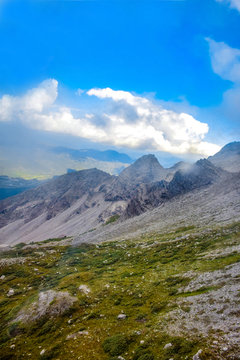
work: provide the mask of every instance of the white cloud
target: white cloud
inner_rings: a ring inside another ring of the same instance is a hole
[[[237,9],[239,12],[240,10],[240,0],[217,0],[215,1],[225,3],[230,5],[230,8]]]
[[[14,97],[9,95],[3,95],[2,99],[0,99],[0,121],[11,121],[14,116],[19,116],[19,114],[30,112],[42,112],[44,108],[51,106],[57,98],[58,94],[57,87],[58,83],[55,79],[49,79],[44,81],[36,88],[29,90],[25,96],[19,97],[18,96]]]
[[[212,67],[213,71],[224,79],[229,80],[235,83],[240,83],[240,50],[238,49],[232,48],[223,42],[216,42],[210,38],[206,38],[209,44],[209,48],[210,52]]]
[[[102,106],[95,109],[91,101],[91,109],[81,118],[74,118],[70,108],[64,107],[53,107],[58,94],[57,81],[51,79],[45,81],[36,88],[29,91],[23,97],[16,97],[4,95],[0,101],[0,119],[7,120],[18,119],[27,126],[31,128],[53,132],[68,134],[85,138],[95,142],[124,147],[146,150],[157,150],[180,154],[192,153],[207,156],[215,153],[221,148],[216,145],[208,143],[203,140],[209,129],[207,123],[202,123],[184,112],[180,113],[164,109],[161,105],[143,97],[137,96],[125,91],[115,91],[109,88],[103,89],[91,89],[86,93],[90,96],[95,95],[103,101]]]
[[[232,81],[233,85],[231,89],[229,89],[223,93],[223,101],[219,108],[222,114],[224,114],[229,119],[239,122],[240,116],[240,49],[232,48],[223,42],[215,42],[214,40],[207,38],[209,45],[212,67],[213,71],[225,80],[229,80]]]
[[[162,106],[155,104],[148,99],[132,95],[131,93],[122,91],[115,91],[109,88],[104,89],[92,89],[86,93],[89,95],[94,95],[102,99],[109,98],[116,102],[121,102],[121,114],[106,114],[109,133],[113,135],[112,141],[117,145],[126,146],[134,148],[143,148],[147,146],[149,150],[153,149],[161,151],[165,151],[180,154],[188,153],[188,152],[201,154],[206,156],[217,152],[220,148],[216,145],[202,141],[209,129],[207,124],[199,122],[189,115],[185,113],[178,113],[168,110],[163,109]],[[130,105],[134,109],[137,116],[133,121],[129,121],[124,115],[124,104]]]

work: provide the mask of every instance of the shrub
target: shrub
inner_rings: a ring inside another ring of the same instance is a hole
[[[95,319],[99,318],[99,314],[97,312],[93,312],[91,313],[87,316],[87,320]]]
[[[104,340],[102,345],[103,349],[106,353],[108,353],[113,356],[117,356],[120,355],[127,349],[128,345],[128,340],[127,336],[120,334],[116,334],[115,336],[109,337]]]
[[[120,305],[120,304],[122,300],[123,299],[119,298],[114,302],[114,305]]]
[[[136,348],[135,353],[133,356],[133,360],[153,360],[154,358],[154,357],[149,349],[148,350],[149,345],[147,343],[142,345],[141,345]]]
[[[26,243],[22,242],[20,243],[17,244],[17,246],[16,244],[14,248],[17,249],[22,249],[25,245],[26,247]]]
[[[156,304],[151,307],[151,313],[158,313],[165,309],[167,305],[167,302],[164,302]]]
[[[8,329],[8,332],[10,336],[16,336],[22,334],[24,331],[24,326],[21,327],[21,326],[20,322],[15,322],[11,323]]]
[[[138,358],[138,360],[154,360],[154,356],[150,353],[147,353],[143,355]]]
[[[114,215],[109,218],[104,225],[106,225],[114,222],[118,220],[120,216],[121,215],[116,214],[118,215]]]

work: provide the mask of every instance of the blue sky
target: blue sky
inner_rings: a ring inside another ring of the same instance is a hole
[[[59,145],[64,135],[73,141],[74,147],[109,148],[119,149],[126,152],[164,152],[174,154],[182,158],[192,156],[201,157],[211,155],[228,142],[240,139],[240,0],[132,1],[43,1],[0,0],[0,126],[9,128],[9,137],[19,126],[39,132],[39,142],[43,131],[59,137]]]

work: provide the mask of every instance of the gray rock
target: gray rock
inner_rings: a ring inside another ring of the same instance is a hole
[[[17,315],[15,321],[20,321],[24,323],[31,322],[29,321],[34,321],[46,315],[51,316],[57,316],[61,314],[65,311],[69,309],[78,298],[70,296],[68,292],[58,292],[53,290],[49,290],[44,292],[40,292],[38,300],[29,306],[21,310]]]
[[[7,295],[9,297],[14,295],[15,293],[16,292],[12,289],[10,289]]]
[[[118,319],[123,320],[124,318],[125,320],[127,316],[126,315],[126,314],[119,314],[117,318]]]
[[[195,360],[201,360],[201,357],[199,356],[202,352],[201,348],[193,357],[192,359]]]

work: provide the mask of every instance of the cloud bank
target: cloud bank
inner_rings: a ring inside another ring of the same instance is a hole
[[[211,155],[220,150],[219,146],[203,141],[209,129],[208,124],[202,123],[186,113],[179,113],[164,109],[161,105],[154,103],[146,98],[134,95],[125,91],[116,91],[109,88],[103,89],[90,89],[85,96],[93,96],[102,100],[104,112],[92,106],[84,117],[74,118],[70,108],[58,106],[54,104],[58,94],[58,82],[53,79],[48,79],[35,88],[28,91],[23,97],[15,97],[5,94],[0,101],[0,121],[7,121],[15,120],[21,122],[30,128],[58,133],[68,134],[88,139],[92,141],[105,144],[149,151],[153,150],[162,151],[178,154],[197,154],[205,156]]]

